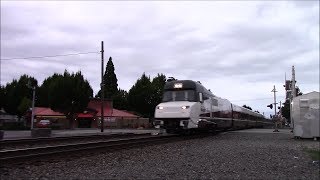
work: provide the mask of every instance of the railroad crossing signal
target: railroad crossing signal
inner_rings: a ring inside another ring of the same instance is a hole
[[[273,104],[271,104],[266,107],[270,107],[271,110],[273,108]]]

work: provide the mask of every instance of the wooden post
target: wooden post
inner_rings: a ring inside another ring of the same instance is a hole
[[[101,132],[104,132],[104,77],[103,79],[104,73],[104,45],[102,40],[101,45],[101,52],[100,50],[101,54]]]

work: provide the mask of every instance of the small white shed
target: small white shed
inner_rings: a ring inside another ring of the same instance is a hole
[[[320,96],[319,92],[314,91],[309,93],[293,98],[292,105],[292,110],[293,132],[295,137],[308,138],[316,138],[320,137],[319,116],[319,102],[320,104],[319,97]]]

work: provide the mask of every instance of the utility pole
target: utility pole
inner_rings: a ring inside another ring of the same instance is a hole
[[[276,100],[276,92],[277,92],[275,88],[275,84],[274,87],[272,91],[270,92],[274,92],[274,105],[275,109],[274,107],[275,113],[275,117],[276,115],[276,103],[277,105]]]
[[[101,132],[104,132],[104,77],[103,79],[104,71],[104,45],[102,40],[101,43],[101,52],[100,50],[101,54]]]
[[[281,116],[282,112],[282,106],[281,108],[282,102],[280,100],[280,106],[279,113]]]
[[[292,67],[292,88],[291,86],[292,92],[291,90],[292,94],[292,98],[296,97],[296,93],[295,82],[295,69],[293,65]]]
[[[292,116],[292,111],[293,107],[292,106],[293,98],[296,97],[296,93],[295,82],[295,68],[296,67],[292,66],[292,71],[291,90],[290,103],[289,108],[290,106],[290,120],[292,127],[292,131],[293,133],[294,126],[294,122]]]
[[[272,91],[270,92],[274,92],[274,108],[275,112],[274,117],[275,124],[275,128],[274,132],[279,132],[277,126],[277,119],[278,119],[276,115],[276,110],[277,112],[276,107],[276,103],[277,105],[276,100],[276,92],[277,92],[274,84],[274,87]]]
[[[34,112],[35,98],[35,90],[36,88],[34,84],[32,84],[32,83],[29,78],[27,85],[27,87],[32,89],[33,91],[32,106],[31,116],[31,120],[30,129],[32,130],[34,126],[33,127],[34,119]]]
[[[281,121],[283,121],[282,112],[282,103],[280,100],[279,112],[279,116],[280,128],[284,127],[283,126],[283,122]]]
[[[33,128],[34,116],[34,112],[35,98],[35,86],[32,87],[33,93],[32,107],[31,120],[31,131]]]

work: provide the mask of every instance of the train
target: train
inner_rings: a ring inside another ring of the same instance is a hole
[[[263,115],[240,106],[231,103],[229,100],[221,98],[215,95],[209,90],[204,87],[199,81],[187,80],[172,80],[166,82],[163,91],[162,102],[155,107],[154,125],[159,128],[165,129],[167,133],[179,133],[206,132],[211,131],[215,132],[221,130],[256,128],[273,125],[271,121],[266,119]]]

